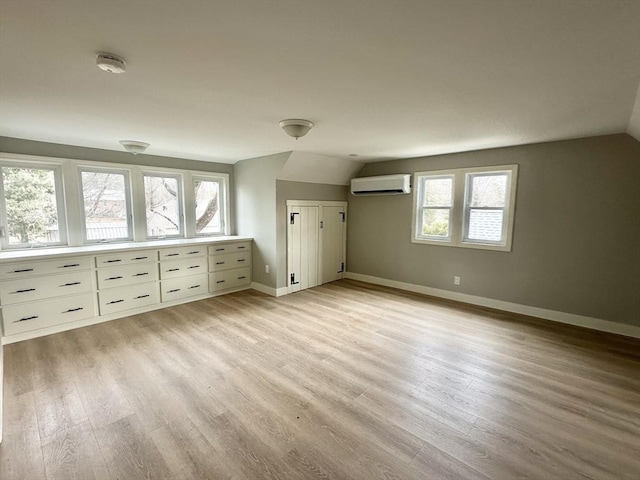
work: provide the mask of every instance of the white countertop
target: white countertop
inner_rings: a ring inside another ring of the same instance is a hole
[[[235,241],[251,241],[252,237],[230,236],[217,236],[215,237],[202,237],[186,239],[169,239],[138,242],[108,243],[103,243],[79,246],[66,246],[39,248],[16,250],[6,250],[0,252],[0,262],[42,259],[58,256],[68,256],[82,254],[100,253],[153,248],[162,248],[187,245],[219,243]]]

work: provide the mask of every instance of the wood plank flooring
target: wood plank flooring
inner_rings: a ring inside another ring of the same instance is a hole
[[[280,298],[246,291],[5,346],[5,437],[0,449],[0,479],[75,479],[419,479],[486,480],[543,479],[640,480],[640,341],[449,302],[357,282],[344,280]]]

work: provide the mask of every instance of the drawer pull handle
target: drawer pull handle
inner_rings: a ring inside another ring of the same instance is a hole
[[[133,275],[134,277],[147,275],[150,273],[148,272],[144,272],[142,273],[138,273]]]
[[[114,304],[124,302],[124,299],[118,299],[120,300],[115,300],[107,303],[107,305],[110,304]]]
[[[142,295],[134,297],[134,299],[138,299],[145,298],[151,296],[148,294],[144,295]]]
[[[225,283],[225,280],[220,280],[215,282],[218,284]]]
[[[77,263],[76,263],[74,264],[66,264],[61,267],[64,268],[77,267],[81,265]]]
[[[111,259],[113,260],[108,260],[103,263],[111,263],[120,262],[123,260],[121,259]]]
[[[24,293],[33,291],[37,290],[34,288],[30,288],[28,289],[24,289],[18,290],[15,292],[11,292],[14,293]]]
[[[240,262],[244,262],[247,260],[245,259],[239,259],[236,261]]]
[[[67,311],[61,312],[64,313],[69,313],[78,311],[83,310],[83,307],[77,307],[79,308],[68,309]]]
[[[14,322],[15,323],[19,322],[26,321],[38,318],[38,316],[37,315],[33,315],[35,316],[25,317],[20,319]]]
[[[247,277],[245,276],[242,276],[238,277],[238,279],[244,279]]]
[[[221,262],[216,262],[216,265],[222,265],[226,263],[223,261]]]
[[[167,293],[174,293],[179,291],[182,289],[177,288],[179,289],[173,289],[168,291]]]
[[[240,249],[244,249],[247,247],[245,246],[240,246],[236,248]]]
[[[32,268],[27,268],[29,269],[23,269],[15,270],[11,273],[18,273],[29,272],[35,270]]]
[[[116,277],[111,277],[105,279],[107,280],[114,280],[121,279],[124,277],[120,276],[114,276]]]
[[[188,287],[190,289],[192,289],[200,287],[202,285],[196,285]]]
[[[191,254],[197,254],[201,252],[199,251],[192,251],[187,253],[188,255]]]
[[[226,249],[224,248],[216,248],[215,251],[220,252],[218,251],[223,251]]]
[[[167,254],[165,255],[166,257],[177,256],[180,254],[178,253],[170,253],[172,254]]]
[[[65,286],[72,286],[81,284],[83,282],[69,282],[71,283],[67,283],[62,285],[60,285],[64,287]]]
[[[198,268],[201,266],[199,265],[195,265],[193,266],[189,266],[188,269]]]
[[[181,269],[177,268],[172,268],[174,269],[168,269],[167,272],[179,271]]]
[[[149,257],[145,256],[141,256],[143,257],[135,257],[131,260],[139,260],[146,259]]]

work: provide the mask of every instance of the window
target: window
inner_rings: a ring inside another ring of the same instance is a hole
[[[0,208],[1,242],[3,248],[14,248],[40,246],[57,245],[66,243],[66,226],[64,220],[64,206],[61,176],[59,167],[43,166],[36,166],[7,163],[0,166],[1,173],[0,180],[0,197],[3,201]]]
[[[450,241],[451,237],[451,226],[453,203],[453,193],[454,175],[446,175],[444,176],[421,177],[421,198],[419,202],[419,215],[421,219],[420,228],[416,235],[421,238],[430,239],[436,241]]]
[[[475,168],[431,172],[420,172],[415,174],[414,230],[412,240],[416,243],[427,243],[460,247],[481,248],[499,250],[510,250],[517,178],[517,165]]]
[[[85,231],[85,241],[94,241],[127,240],[132,239],[131,214],[128,172],[124,171],[108,170],[81,169],[81,187],[84,211]]]
[[[144,188],[147,234],[148,237],[154,237],[181,236],[183,231],[182,198],[181,186],[182,182],[180,176],[172,176],[161,174],[144,174]]]
[[[223,215],[224,207],[222,199],[222,180],[217,178],[203,177],[194,177],[195,208],[196,220],[196,235],[212,235],[224,233],[224,228]]]

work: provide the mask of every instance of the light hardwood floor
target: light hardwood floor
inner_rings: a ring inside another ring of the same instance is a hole
[[[0,479],[274,479],[508,479],[640,479],[640,341],[447,302],[352,281],[342,281],[276,299],[250,290],[5,346],[5,438],[0,450]]]

